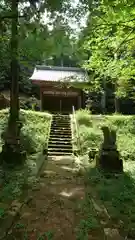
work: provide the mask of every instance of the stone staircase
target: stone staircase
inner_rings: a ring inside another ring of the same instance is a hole
[[[68,115],[53,115],[53,117],[51,125],[50,136],[48,146],[48,156],[58,156],[71,155],[72,153],[72,138],[71,133],[70,116]]]

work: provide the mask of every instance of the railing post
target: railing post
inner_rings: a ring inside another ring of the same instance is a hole
[[[76,118],[75,113],[75,108],[76,107],[72,106],[73,115],[74,125],[75,123],[75,128],[77,136],[77,140],[78,150],[79,148],[81,153],[81,148],[80,137],[79,130]]]

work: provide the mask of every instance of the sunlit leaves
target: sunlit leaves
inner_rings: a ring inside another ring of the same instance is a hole
[[[130,91],[133,90],[135,71],[135,55],[134,51],[135,47],[135,5],[133,1],[123,0],[102,0],[91,16],[89,18],[87,29],[85,29],[85,35],[83,38],[83,50],[91,52],[88,60],[84,62],[84,67],[88,70],[95,72],[95,80],[93,83],[96,88],[97,80],[102,78],[109,79],[113,82],[117,81],[117,85],[116,94],[119,96],[124,96],[132,92]]]

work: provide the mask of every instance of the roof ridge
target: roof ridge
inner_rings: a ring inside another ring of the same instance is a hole
[[[70,67],[58,66],[54,66],[40,65],[36,65],[36,69],[39,70],[48,70],[63,71],[68,71],[66,70],[71,71],[84,72],[85,70],[81,68],[77,67]]]

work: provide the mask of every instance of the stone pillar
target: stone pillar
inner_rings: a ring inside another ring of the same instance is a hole
[[[102,129],[104,137],[104,140],[100,147],[98,155],[96,157],[96,164],[98,168],[104,171],[109,172],[122,173],[123,171],[123,162],[117,149],[116,140],[116,131],[114,130],[109,129],[109,127],[108,126],[104,126],[100,129]]]

